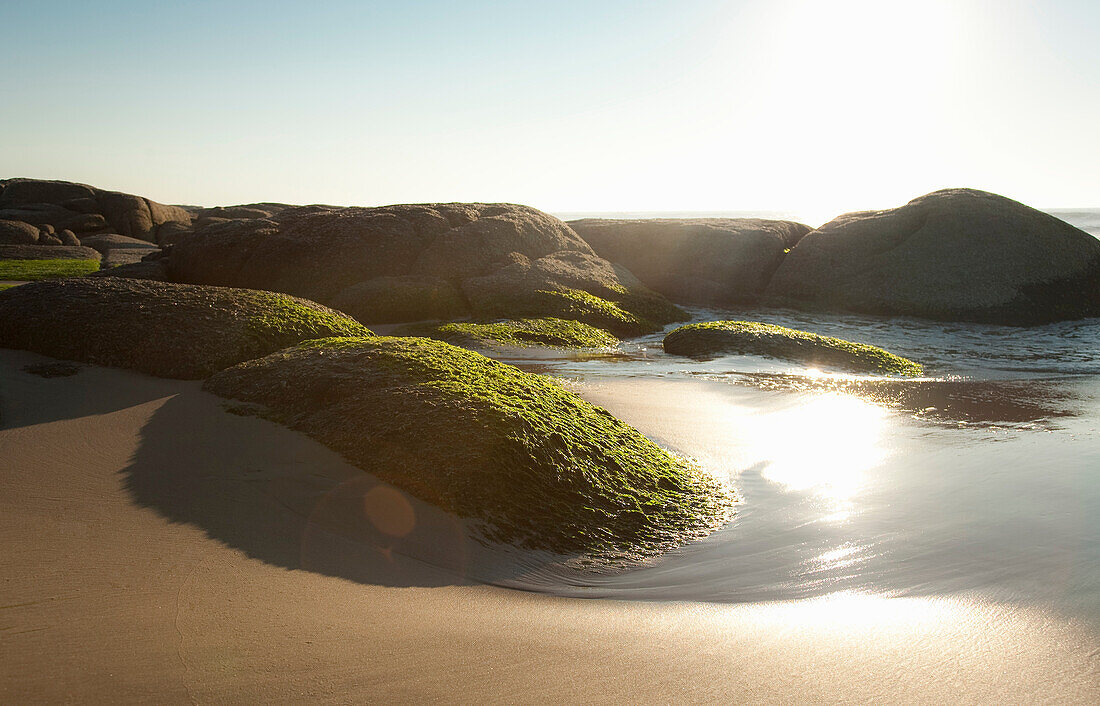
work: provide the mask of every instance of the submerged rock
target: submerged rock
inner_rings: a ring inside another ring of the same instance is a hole
[[[1100,315],[1100,240],[1054,217],[998,195],[970,189],[950,189],[927,194],[897,209],[846,214],[805,236],[785,259],[765,291],[770,298],[792,304],[869,313],[916,316],[935,319],[1028,325]]]
[[[670,354],[697,357],[706,357],[721,354],[741,354],[762,355],[795,361],[807,365],[825,367],[839,367],[853,372],[895,374],[913,377],[924,373],[921,365],[873,346],[758,322],[738,321],[719,321],[682,326],[669,333],[663,341],[665,351]]]
[[[742,218],[651,219],[644,220],[589,218],[568,223],[601,257],[624,266],[648,287],[681,304],[704,306],[727,306],[756,301],[786,254],[811,228],[805,225],[789,221]]]
[[[429,318],[446,319],[468,316],[506,317],[547,315],[571,318],[539,292],[582,292],[618,307],[637,319],[634,329],[647,332],[681,314],[662,297],[646,289],[629,274],[596,256],[588,245],[560,220],[529,207],[509,204],[424,204],[363,208],[305,207],[287,208],[266,219],[228,220],[211,224],[173,247],[169,260],[170,274],[178,281],[248,287],[285,292],[341,307],[365,322],[380,323]]]
[[[548,379],[441,342],[419,338],[348,338],[314,341],[224,370],[207,380],[203,388],[221,396],[263,406],[262,414],[304,433],[336,451],[362,469],[422,499],[462,516],[482,521],[488,539],[563,553],[647,555],[709,533],[731,517],[733,497],[726,485],[656,446],[639,432]]]
[[[463,322],[410,324],[399,328],[393,333],[398,336],[412,336],[432,338],[464,346],[506,345],[523,347],[530,346],[544,346],[560,348],[608,348],[618,344],[618,339],[606,331],[580,322],[553,318],[539,318],[486,322]]]
[[[201,378],[223,368],[306,340],[336,335],[371,335],[369,330],[340,313],[309,301],[273,293],[107,277],[85,277],[32,283],[0,292],[0,347],[28,350],[52,357],[136,370],[158,376],[189,379]]]

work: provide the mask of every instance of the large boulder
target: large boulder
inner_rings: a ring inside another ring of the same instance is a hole
[[[275,293],[109,277],[83,277],[27,284],[0,292],[0,347],[30,350],[52,357],[130,369],[164,377],[191,379],[205,377],[220,369],[261,356],[305,340],[330,336],[370,335],[371,331],[340,313],[308,301]]]
[[[639,220],[588,218],[568,223],[602,258],[623,265],[648,287],[681,304],[718,307],[755,302],[786,254],[812,228],[797,222],[746,218],[653,219]]]
[[[139,196],[104,190],[87,185],[68,182],[17,178],[0,181],[0,218],[20,221],[39,226],[49,225],[59,231],[67,229],[82,234],[112,230],[123,235],[157,243],[160,232],[177,237],[179,232],[191,228],[191,214],[181,207],[164,205]]]
[[[0,220],[0,244],[5,245],[33,245],[37,243],[39,238],[39,228],[26,222],[5,220]]]
[[[420,498],[483,524],[487,538],[542,550],[566,553],[648,555],[710,532],[731,517],[733,497],[727,487],[693,465],[662,450],[631,427],[548,379],[441,342],[422,338],[347,338],[314,341],[224,370],[206,381],[204,390],[255,405],[254,411],[298,430],[340,453],[355,465]]]
[[[404,318],[453,318],[457,315],[561,315],[555,311],[539,311],[527,301],[538,291],[583,292],[647,320],[649,330],[682,314],[631,276],[596,256],[588,245],[560,220],[529,207],[506,204],[424,204],[364,208],[302,207],[285,209],[265,219],[224,220],[201,228],[171,249],[169,271],[176,281],[239,286],[285,292],[352,310],[361,321],[382,323]],[[408,291],[412,299],[408,313],[387,300],[379,288],[391,284]]]
[[[804,237],[784,260],[765,292],[774,301],[796,305],[879,314],[910,315],[934,319],[1028,325],[1100,315],[1100,241],[1057,218],[1001,196],[971,189],[949,189],[928,194],[896,209],[843,215]]]

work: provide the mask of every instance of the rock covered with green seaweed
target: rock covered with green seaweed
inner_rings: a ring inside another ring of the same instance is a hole
[[[355,465],[416,496],[482,524],[487,539],[534,549],[601,556],[646,556],[707,534],[731,518],[734,498],[728,487],[691,463],[666,452],[636,430],[550,380],[440,341],[420,338],[369,337],[316,340],[229,368],[209,378],[204,389],[224,397],[258,405],[262,415],[302,432],[342,454]]]
[[[28,350],[53,357],[135,370],[159,376],[186,379],[201,378],[223,368],[311,339],[339,335],[370,335],[370,331],[349,317],[315,303],[281,294],[240,289],[177,284],[137,279],[85,277],[32,283],[0,292],[0,347]]]
[[[877,347],[759,322],[739,321],[718,321],[692,324],[680,327],[667,334],[663,342],[665,351],[670,354],[697,357],[704,357],[722,354],[747,354],[769,356],[820,367],[839,367],[853,372],[891,374],[915,377],[924,373],[921,365]]]

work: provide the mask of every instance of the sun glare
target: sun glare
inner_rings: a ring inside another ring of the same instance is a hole
[[[886,458],[887,452],[881,443],[886,411],[879,407],[842,394],[828,394],[812,399],[794,407],[764,416],[755,421],[746,436],[754,440],[754,455],[769,462],[762,472],[764,478],[794,491],[807,491],[832,502],[835,519],[842,518],[847,505],[865,484],[865,472]]]

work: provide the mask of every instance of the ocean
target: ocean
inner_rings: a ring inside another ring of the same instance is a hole
[[[810,314],[786,309],[746,308],[734,311],[693,309],[693,320],[755,319],[877,345],[925,364],[927,377],[917,381],[828,374],[760,357],[728,356],[702,362],[664,354],[659,334],[626,343],[620,350],[599,354],[513,359],[520,366],[559,377],[589,400],[603,406],[672,451],[695,459],[716,476],[728,479],[742,496],[737,515],[728,527],[640,568],[599,574],[535,565],[508,585],[569,596],[672,601],[749,602],[840,595],[976,597],[1008,604],[1050,609],[1100,627],[1100,318],[1029,328],[934,322],[908,318]],[[1056,211],[1058,216],[1100,237],[1100,210]]]

